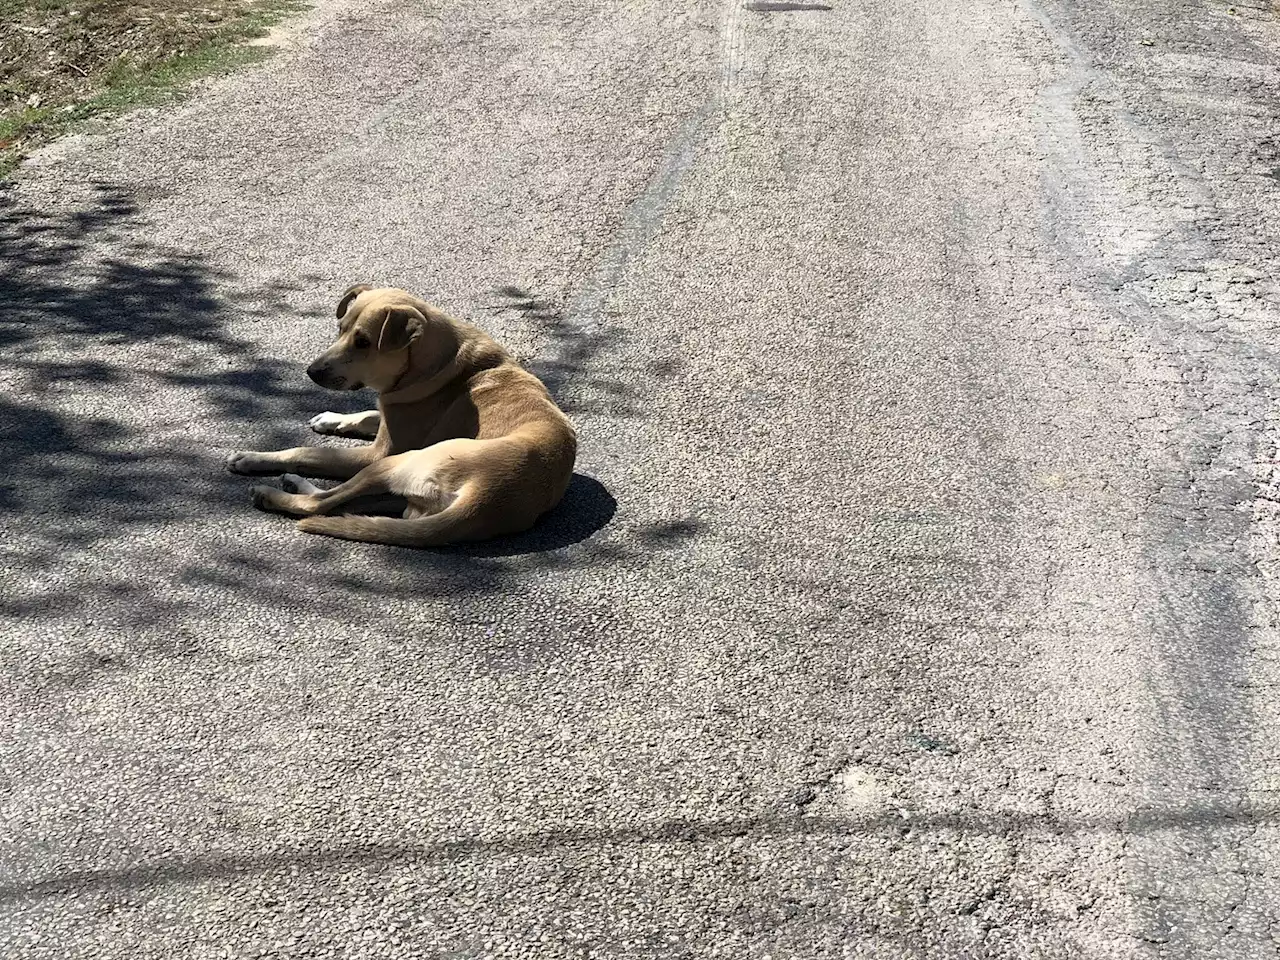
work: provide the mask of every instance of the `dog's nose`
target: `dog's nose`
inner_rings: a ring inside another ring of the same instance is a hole
[[[325,385],[328,373],[328,367],[320,361],[315,361],[307,368],[306,372],[310,379],[321,386]]]

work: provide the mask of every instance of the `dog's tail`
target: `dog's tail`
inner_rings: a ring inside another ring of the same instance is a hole
[[[355,541],[405,547],[425,547],[444,546],[478,538],[479,529],[474,497],[460,497],[442,511],[428,516],[409,519],[379,516],[345,515],[316,515],[301,519],[296,525],[304,532],[331,536]]]

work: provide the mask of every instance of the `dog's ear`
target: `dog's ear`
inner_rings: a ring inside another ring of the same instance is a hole
[[[344,317],[351,302],[362,293],[374,288],[368,284],[358,284],[352,286],[344,293],[337,306],[336,315],[339,320]]]
[[[421,335],[426,325],[426,319],[422,313],[414,307],[405,305],[397,305],[384,308],[382,325],[378,334],[377,349],[380,353],[400,350],[406,348]]]

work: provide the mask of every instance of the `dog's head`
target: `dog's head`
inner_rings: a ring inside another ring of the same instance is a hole
[[[334,390],[356,390],[366,386],[379,392],[390,390],[406,371],[410,363],[409,348],[428,329],[429,319],[407,294],[397,290],[376,289],[362,283],[347,290],[337,305],[339,332],[336,342],[307,368],[307,375],[320,386]]]

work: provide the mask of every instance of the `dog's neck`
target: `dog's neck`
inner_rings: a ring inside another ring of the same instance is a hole
[[[399,404],[419,401],[439,391],[462,372],[464,366],[460,353],[456,353],[432,374],[407,381],[402,377],[391,390],[379,394],[380,403]]]
[[[498,344],[477,330],[460,325],[452,325],[450,332],[454,346],[443,362],[423,365],[428,369],[434,368],[431,373],[413,375],[414,365],[411,355],[407,370],[390,390],[380,394],[379,402],[394,405],[420,401],[440,391],[460,377],[469,377],[482,371],[499,366],[511,358]]]

